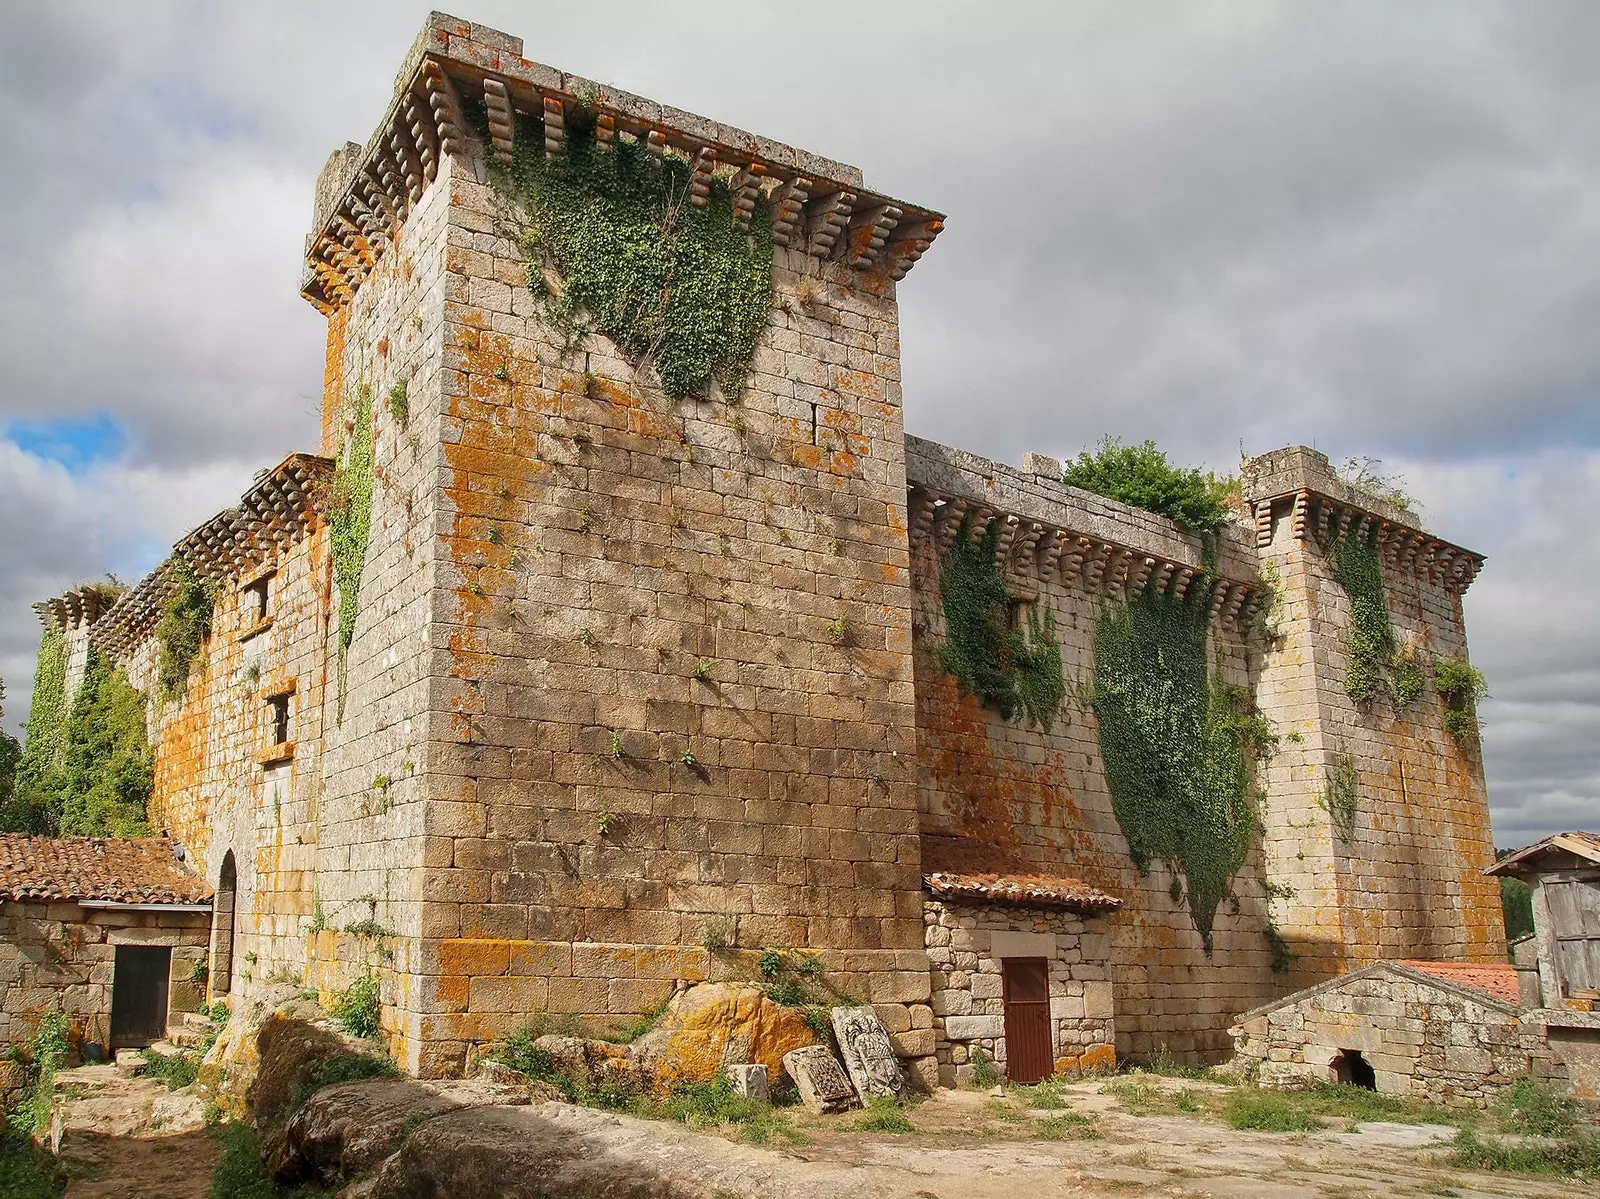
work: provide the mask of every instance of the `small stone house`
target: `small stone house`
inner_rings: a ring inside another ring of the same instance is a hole
[[[1336,978],[1244,1013],[1231,1031],[1236,1043],[1235,1067],[1264,1085],[1291,1088],[1321,1082],[1354,1084],[1387,1094],[1420,1097],[1444,1106],[1483,1106],[1520,1074],[1552,1074],[1550,1055],[1539,1026],[1522,1020],[1516,969],[1510,965],[1387,960]]]
[[[926,942],[932,973],[933,1042],[941,1086],[971,1079],[974,1051],[981,1049],[1013,1082],[1032,1083],[1056,1074],[1090,1073],[1115,1066],[1115,1032],[1108,934],[1103,919],[1118,908],[1121,901],[1077,879],[1045,875],[1014,862],[993,846],[954,836],[923,837]]]
[[[41,1014],[61,1010],[69,1019],[73,1044],[85,1058],[101,1057],[120,1047],[142,1047],[165,1037],[169,1021],[203,1003],[211,926],[211,889],[187,867],[177,844],[165,838],[54,838],[0,834],[0,1043],[30,1040]]]

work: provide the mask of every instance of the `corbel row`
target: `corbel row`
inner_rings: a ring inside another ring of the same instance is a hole
[[[932,545],[942,557],[954,543],[964,525],[975,540],[987,535],[995,521],[1001,522],[996,538],[997,567],[1010,576],[1054,582],[1112,600],[1129,600],[1151,590],[1186,597],[1191,586],[1211,583],[1210,618],[1237,628],[1249,622],[1262,598],[1253,582],[1209,576],[1201,567],[1151,554],[1084,533],[1032,521],[959,496],[943,497],[920,487],[912,487],[908,500],[911,539]]]
[[[172,555],[135,587],[121,596],[93,626],[92,639],[98,648],[116,657],[129,651],[156,626],[179,585],[178,562],[185,563],[195,574],[211,583],[238,577],[274,560],[319,520],[319,506],[333,465],[329,460],[309,455],[293,455],[271,472],[265,472],[241,498],[240,506],[223,511],[188,534],[174,546]]]
[[[537,121],[545,155],[561,153],[579,97],[484,71],[474,65],[425,55],[409,89],[396,101],[385,131],[370,143],[346,193],[311,244],[307,260],[314,282],[305,294],[326,313],[346,304],[394,240],[406,217],[436,176],[443,156],[463,153],[467,138],[461,95],[480,93],[487,114],[490,152],[505,162],[515,153],[519,113]],[[746,224],[763,204],[772,220],[774,244],[826,261],[843,261],[856,270],[881,271],[896,281],[903,278],[943,228],[943,218],[826,180],[809,177],[730,146],[715,143],[602,106],[593,106],[598,148],[609,151],[624,137],[637,140],[658,158],[671,151],[690,163],[689,203],[703,207],[709,200],[713,177],[726,174],[736,220]]]
[[[1380,560],[1389,569],[1408,573],[1455,593],[1465,593],[1482,569],[1484,557],[1409,526],[1403,525],[1311,491],[1302,490],[1294,495],[1291,517],[1294,537],[1299,541],[1311,537],[1323,551],[1346,536],[1376,539]]]
[[[32,608],[47,628],[70,629],[93,623],[108,606],[107,593],[108,587],[115,593],[115,587],[108,585],[83,584],[49,600],[33,604]]]

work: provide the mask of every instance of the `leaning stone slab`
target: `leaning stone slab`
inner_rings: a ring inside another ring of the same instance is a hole
[[[864,1006],[834,1007],[831,1016],[844,1065],[856,1090],[864,1100],[879,1096],[903,1097],[906,1079],[886,1030],[873,1008]]]
[[[802,1101],[808,1110],[820,1114],[846,1110],[858,1106],[859,1102],[851,1082],[829,1049],[823,1045],[802,1047],[785,1054],[782,1060],[785,1070],[795,1082]]]
[[[727,1064],[723,1069],[735,1093],[746,1098],[763,1102],[770,1101],[770,1090],[766,1067],[759,1064],[739,1064]]]

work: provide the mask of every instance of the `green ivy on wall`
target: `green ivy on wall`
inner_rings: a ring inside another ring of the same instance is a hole
[[[619,135],[610,152],[597,146],[593,113],[581,108],[566,122],[562,153],[546,156],[541,122],[519,116],[512,162],[491,162],[491,183],[510,204],[520,246],[527,259],[529,287],[543,298],[546,315],[574,341],[581,339],[590,321],[634,360],[651,362],[669,396],[702,395],[713,379],[731,399],[741,391],[756,344],[769,319],[772,303],[772,230],[765,204],[757,204],[747,227],[735,221],[732,198],[724,177],[711,179],[709,202],[701,208],[690,203],[691,164],[670,150],[659,159],[631,136]],[[558,294],[546,286],[544,270],[548,265],[562,280]]]
[[[1437,662],[1434,675],[1435,687],[1445,704],[1443,719],[1445,729],[1459,745],[1466,749],[1475,748],[1479,737],[1479,727],[1476,715],[1476,704],[1487,695],[1487,685],[1483,675],[1464,658]]]
[[[339,590],[338,636],[338,710],[342,720],[347,674],[347,653],[352,641],[360,605],[360,585],[370,537],[374,477],[373,406],[369,387],[364,382],[358,389],[352,412],[353,427],[339,454],[339,462],[329,493],[330,542],[334,571]]]
[[[1246,861],[1257,822],[1248,763],[1269,754],[1278,741],[1270,726],[1254,709],[1247,691],[1227,684],[1208,667],[1207,638],[1212,587],[1198,579],[1181,598],[1171,591],[1147,591],[1132,600],[1103,607],[1095,629],[1092,704],[1099,724],[1099,740],[1114,811],[1136,865],[1144,873],[1152,861],[1163,860],[1187,882],[1187,904],[1209,954],[1216,908],[1231,890],[1231,879]]]
[[[26,809],[29,827],[17,831],[90,836],[149,835],[148,808],[153,783],[152,760],[146,732],[146,700],[122,672],[91,648],[83,679],[76,692],[67,718],[62,722],[54,755],[37,774],[19,782],[13,808]]]
[[[972,537],[969,519],[963,518],[954,542],[941,560],[940,585],[947,635],[938,649],[939,665],[958,680],[962,688],[1008,720],[1020,712],[1042,728],[1049,729],[1066,693],[1061,656],[1052,614],[1029,611],[1025,628],[1013,627],[1013,603],[996,562],[1000,522],[992,522],[981,537]]]
[[[174,556],[167,566],[177,584],[176,591],[169,600],[155,631],[160,648],[157,671],[159,694],[163,700],[180,698],[185,692],[190,671],[211,631],[215,599],[215,586],[201,579],[186,560]]]
[[[1351,621],[1345,635],[1347,658],[1345,689],[1352,700],[1363,704],[1387,695],[1401,708],[1420,697],[1424,684],[1424,672],[1413,647],[1398,642],[1390,618],[1376,533],[1365,535],[1345,534],[1328,550],[1333,576],[1348,595]]]
[[[57,758],[67,715],[65,693],[67,655],[65,634],[58,626],[47,627],[41,639],[34,679],[34,688],[25,735],[25,744],[17,775],[19,790],[24,790],[38,782]]]

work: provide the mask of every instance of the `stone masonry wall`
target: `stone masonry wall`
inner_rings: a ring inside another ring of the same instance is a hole
[[[1262,1012],[1247,1013],[1236,1030],[1236,1067],[1265,1085],[1291,1088],[1336,1080],[1331,1065],[1341,1050],[1356,1050],[1373,1067],[1379,1093],[1420,1097],[1441,1105],[1484,1107],[1519,1075],[1560,1073],[1536,1025],[1521,1023],[1515,1010],[1472,998],[1459,988],[1442,988],[1380,971],[1316,989],[1299,1000]]]
[[[1171,872],[1159,861],[1142,877],[1135,867],[1110,802],[1087,685],[1093,670],[1093,635],[1104,598],[1078,584],[1012,568],[1006,580],[1011,595],[1053,612],[1069,687],[1066,700],[1048,732],[1019,719],[1009,722],[960,691],[935,657],[945,629],[939,582],[940,549],[930,532],[913,527],[919,796],[924,830],[995,843],[1044,872],[1080,877],[1124,901],[1109,923],[1118,1052],[1144,1057],[1165,1047],[1175,1055],[1219,1058],[1228,1048],[1226,1030],[1234,1015],[1280,994],[1281,978],[1272,972],[1261,863],[1255,852],[1235,879],[1236,902],[1225,901],[1216,913],[1213,953],[1208,956]],[[1064,527],[1091,531],[1199,568],[1202,546],[1164,518],[1062,485],[1058,478],[1036,477],[931,443],[918,442],[910,465],[912,483]],[[1214,656],[1229,681],[1250,685],[1252,657],[1240,630],[1212,622]],[[1242,534],[1230,534],[1221,562],[1225,577],[1253,579],[1250,551]]]
[[[1076,913],[998,905],[973,906],[928,900],[925,906],[925,936],[933,972],[932,1017],[939,1085],[953,1086],[973,1079],[972,1051],[980,1047],[1003,1071],[1006,1061],[1001,963],[1006,955],[1048,958],[1053,1054],[1058,1074],[1090,1073],[1115,1067],[1115,1026],[1109,938],[1101,920],[1086,921]]]
[[[1267,789],[1278,798],[1265,812],[1267,873],[1289,891],[1274,901],[1273,914],[1295,958],[1291,979],[1298,987],[1387,957],[1494,962],[1504,959],[1503,918],[1496,881],[1481,872],[1495,859],[1481,759],[1475,750],[1464,749],[1442,728],[1444,705],[1432,687],[1432,663],[1467,655],[1460,594],[1388,563],[1383,572],[1390,617],[1398,639],[1416,651],[1426,682],[1422,697],[1399,711],[1385,698],[1357,706],[1344,691],[1350,602],[1316,540],[1296,538],[1291,500],[1274,505],[1270,542],[1260,550],[1266,567],[1281,580],[1281,609],[1273,621],[1278,636],[1267,644],[1256,699],[1287,738],[1266,768]],[[1324,796],[1332,766],[1347,756],[1359,775],[1357,814],[1348,838],[1333,826]],[[1321,485],[1332,491],[1340,486],[1329,473]]]
[[[155,768],[151,820],[181,843],[192,862],[214,888],[219,881],[225,856],[232,851],[238,876],[233,986],[270,975],[302,977],[305,957],[304,930],[313,913],[321,783],[322,699],[326,685],[327,606],[330,586],[326,530],[317,528],[259,569],[223,581],[217,588],[211,632],[180,699],[161,700],[156,679],[160,648],[153,636],[140,643],[123,662],[131,681],[149,696]],[[274,747],[269,696],[289,695],[289,743]],[[245,586],[267,579],[269,614],[260,620],[256,600]]]
[[[442,464],[429,709],[439,716],[428,751],[424,908],[420,940],[425,1073],[460,1070],[470,1046],[504,1036],[541,1008],[613,1019],[642,1013],[703,968],[694,949],[712,926],[729,928],[735,945],[821,948],[836,983],[878,1003],[926,1003],[929,986],[922,939],[912,755],[912,695],[897,327],[893,287],[885,277],[824,266],[820,302],[803,309],[793,291],[809,260],[777,252],[775,308],[742,400],[669,400],[597,334],[572,354],[539,318],[516,247],[497,232],[494,201],[474,162],[450,158]]]
[[[172,1013],[196,1010],[204,999],[204,987],[191,981],[196,965],[206,960],[210,923],[209,914],[85,909],[74,903],[0,903],[0,1045],[30,1041],[42,1013],[63,1011],[79,1040],[105,1047],[109,1042],[116,945],[165,945],[173,947],[168,1009]]]

